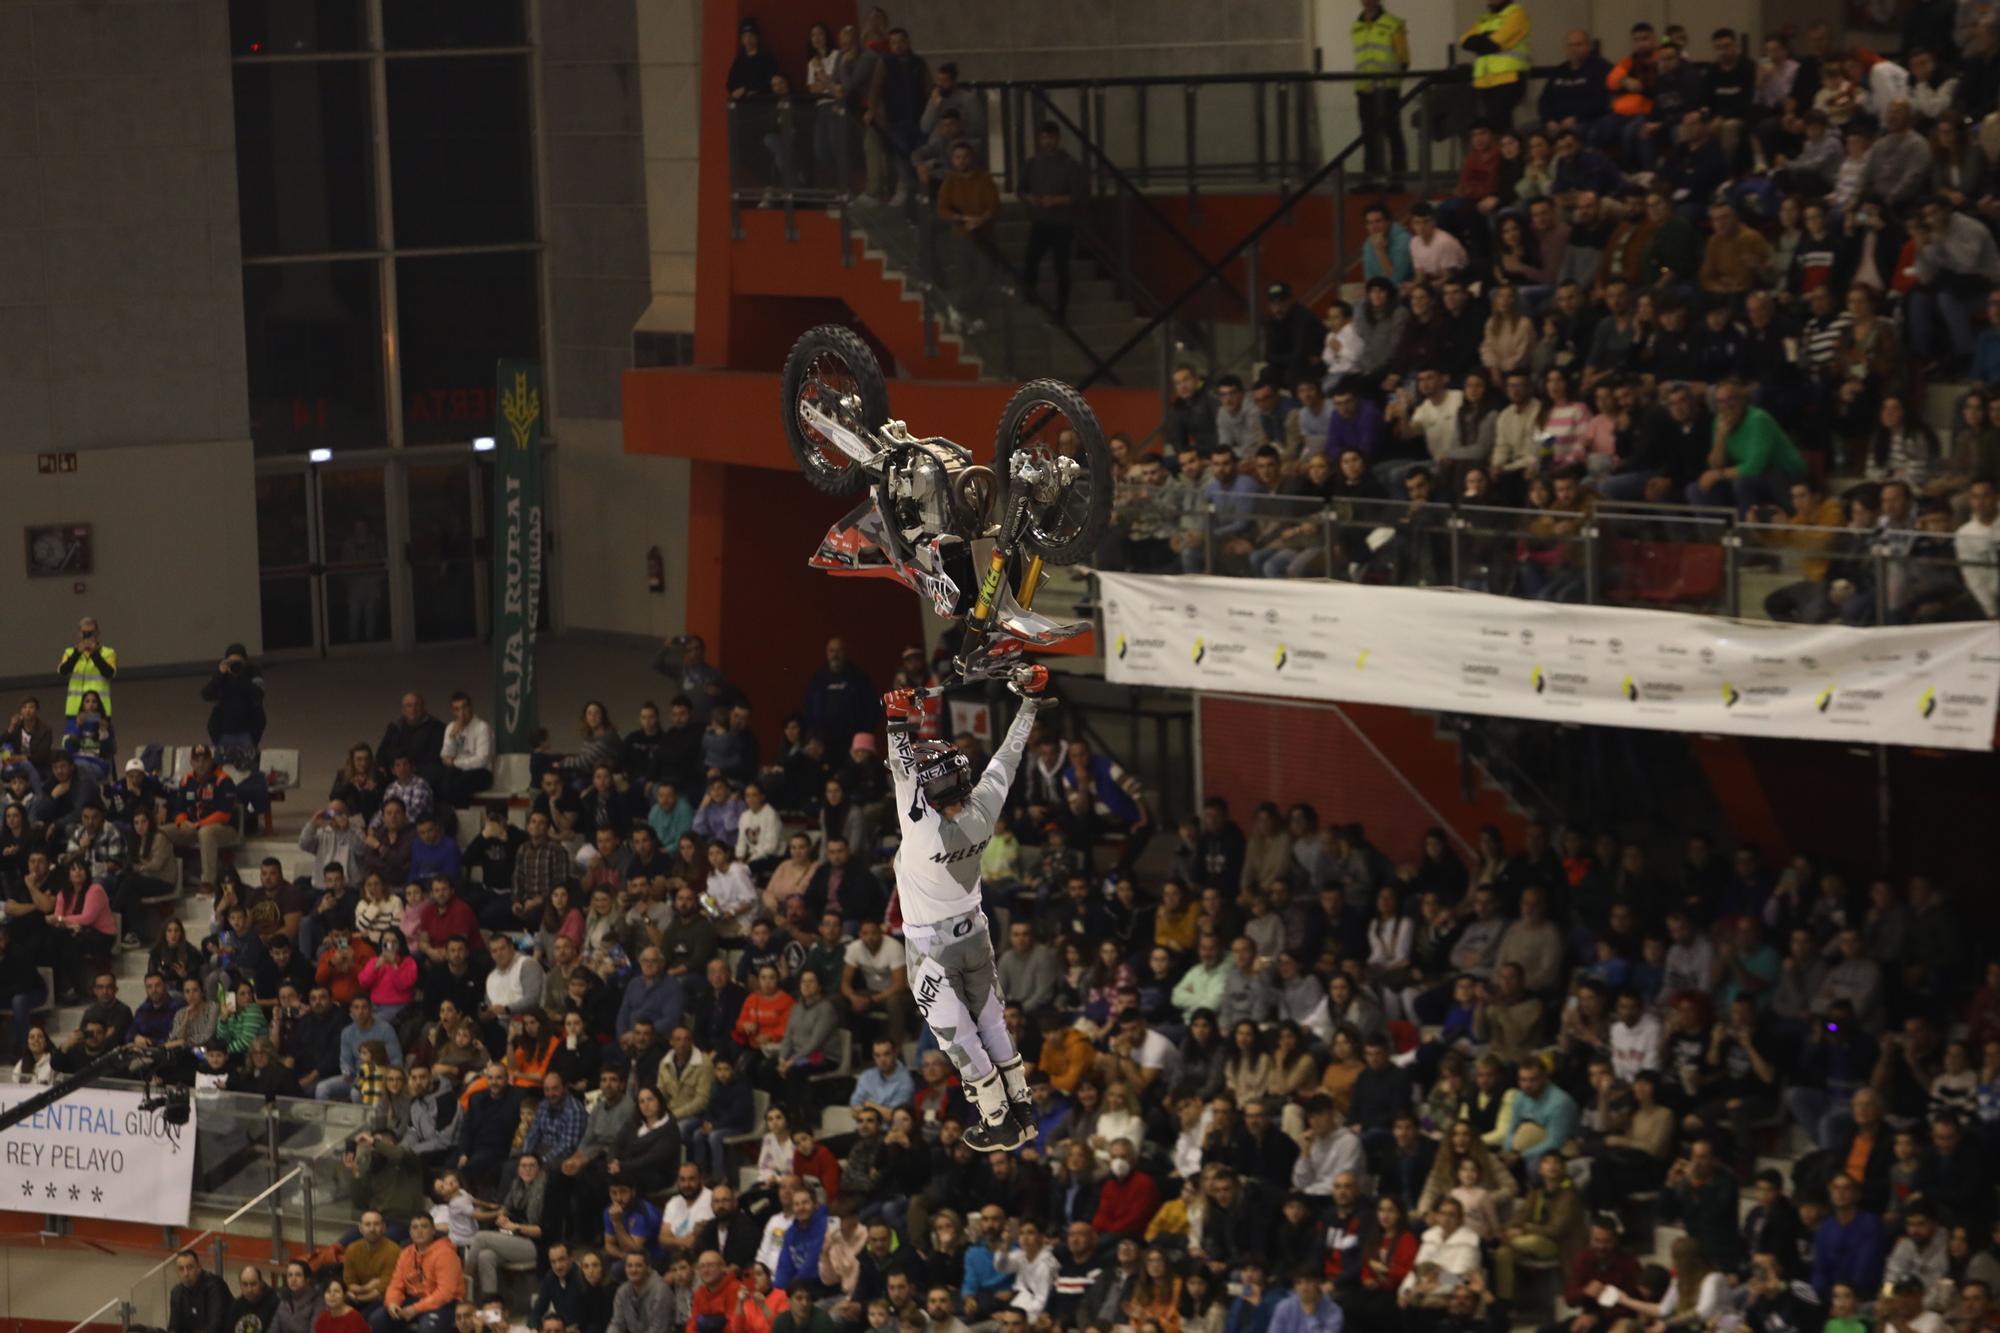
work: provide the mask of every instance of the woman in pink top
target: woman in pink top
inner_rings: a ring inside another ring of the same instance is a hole
[[[1551,368],[1544,377],[1545,404],[1540,433],[1549,439],[1552,465],[1558,469],[1582,465],[1589,447],[1588,431],[1591,415],[1589,407],[1574,399],[1570,378],[1565,371]]]
[[[60,1004],[68,1004],[87,989],[95,969],[109,958],[117,938],[117,927],[105,889],[90,878],[88,863],[80,859],[67,864],[67,882],[58,893],[50,920],[59,928],[57,978]]]
[[[417,981],[417,969],[414,959],[407,954],[402,934],[392,931],[384,934],[378,954],[362,965],[356,980],[372,1002],[378,1015],[392,1023],[403,1007],[413,999]]]
[[[1619,460],[1618,445],[1620,436],[1628,434],[1631,425],[1629,412],[1619,407],[1617,391],[1609,384],[1600,382],[1593,390],[1595,412],[1586,429],[1586,464],[1591,478],[1598,478],[1614,472]]]

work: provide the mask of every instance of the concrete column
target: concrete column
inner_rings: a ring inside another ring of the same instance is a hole
[[[697,0],[637,0],[640,84],[644,131],[644,157],[652,299],[639,329],[659,333],[691,333],[694,327],[696,229],[702,105],[700,95],[701,7]]]

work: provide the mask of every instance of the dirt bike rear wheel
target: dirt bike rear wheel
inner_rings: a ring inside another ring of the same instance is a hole
[[[886,383],[878,361],[866,343],[855,332],[838,325],[821,325],[807,331],[795,344],[786,358],[782,385],[787,443],[801,471],[816,490],[840,496],[857,491],[868,479],[861,465],[805,420],[800,409],[809,402],[859,435],[870,436],[888,420],[889,409]]]
[[[1006,495],[1014,456],[1025,450],[1047,460],[1072,457],[1080,470],[1052,496],[1031,498],[1021,546],[1050,564],[1069,565],[1093,559],[1108,520],[1113,486],[1111,456],[1100,424],[1083,396],[1068,384],[1052,379],[1038,379],[1023,384],[1006,406],[997,430],[995,470]]]

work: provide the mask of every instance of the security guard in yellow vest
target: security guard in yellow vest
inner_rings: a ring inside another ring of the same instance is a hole
[[[1513,114],[1524,96],[1531,64],[1529,45],[1531,22],[1519,0],[1488,0],[1488,13],[1461,38],[1460,45],[1474,55],[1473,81],[1480,117],[1489,123],[1497,135],[1513,128]]]
[[[1383,144],[1386,139],[1390,169],[1399,176],[1406,172],[1407,154],[1399,115],[1400,77],[1359,79],[1356,84],[1366,172],[1370,177],[1380,177],[1384,164]],[[1362,0],[1361,12],[1350,29],[1357,73],[1399,76],[1411,66],[1406,21],[1384,10],[1379,0]]]

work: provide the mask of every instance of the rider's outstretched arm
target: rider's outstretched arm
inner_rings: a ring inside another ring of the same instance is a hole
[[[998,816],[1015,779],[1041,703],[1033,696],[1024,696],[1022,704],[1001,744],[990,760],[968,800],[968,805],[975,816],[990,825]]]
[[[883,700],[889,751],[887,766],[890,772],[898,807],[899,819],[907,823],[913,818],[912,810],[920,800],[915,783],[915,763],[912,748],[921,719],[921,703],[907,690],[897,690],[885,695]]]

